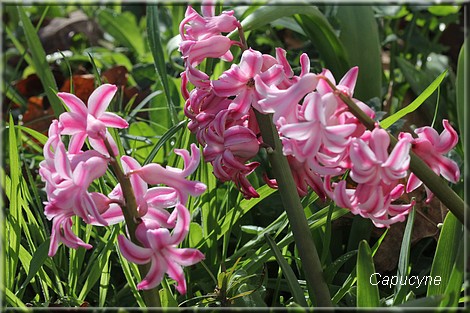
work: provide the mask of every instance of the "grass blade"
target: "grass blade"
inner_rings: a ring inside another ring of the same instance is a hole
[[[446,217],[441,231],[432,265],[430,275],[433,279],[440,275],[441,280],[440,284],[428,284],[427,296],[440,295],[444,294],[450,278],[460,244],[463,240],[462,231],[462,225],[454,215],[450,211]]]
[[[6,254],[7,266],[5,283],[7,288],[13,289],[15,283],[17,270],[19,249],[20,249],[22,217],[21,208],[20,179],[21,174],[20,172],[21,166],[19,158],[17,140],[13,118],[10,114],[8,138],[9,144],[9,158],[10,178],[9,211],[7,215],[7,225],[8,243],[6,246]],[[5,189],[6,187],[6,180],[2,182]]]
[[[269,235],[265,234],[264,236],[266,240],[273,252],[277,261],[281,268],[284,276],[285,277],[290,289],[295,302],[304,307],[308,307],[305,297],[304,293],[292,269],[283,256],[276,243]]]
[[[464,278],[464,259],[465,250],[464,246],[465,240],[461,240],[460,244],[454,265],[452,269],[446,289],[444,294],[448,296],[446,300],[441,302],[440,307],[457,307],[459,303],[459,299],[461,294],[463,280]]]
[[[412,103],[390,116],[380,122],[380,126],[385,129],[389,127],[401,118],[410,113],[416,110],[424,101],[430,97],[439,86],[442,82],[447,74],[447,69],[437,77]]]
[[[372,254],[367,241],[363,240],[359,245],[357,260],[357,307],[379,307],[380,301],[378,287],[375,273],[375,269],[372,257]]]
[[[30,20],[21,6],[16,7],[23,26],[28,47],[31,52],[31,56],[32,64],[43,86],[52,108],[56,117],[58,117],[64,110],[62,103],[57,96],[57,92],[58,90],[57,85],[46,58],[45,52],[41,44],[38,36]]]
[[[32,257],[28,273],[26,278],[23,282],[21,286],[16,293],[17,294],[21,293],[21,292],[30,282],[32,278],[36,275],[43,265],[47,259],[48,257],[48,253],[50,241],[50,239],[49,239],[45,241],[37,248]]]
[[[466,111],[468,116],[469,109],[465,110],[465,94],[467,91],[467,98],[468,96],[468,91],[466,87],[465,80],[465,73],[469,73],[470,64],[469,60],[465,58],[466,52],[468,53],[468,47],[466,51],[465,47],[469,45],[469,41],[470,40],[466,39],[461,49],[459,54],[457,67],[456,90],[456,96],[458,119],[459,133],[461,137],[462,142],[464,142],[464,135],[465,115]]]
[[[176,109],[171,97],[170,86],[166,69],[166,58],[163,47],[159,31],[159,14],[157,5],[147,5],[147,31],[149,42],[150,49],[152,53],[154,60],[155,67],[160,78],[164,91],[171,119],[171,124],[174,125],[178,122],[178,119]]]
[[[407,277],[409,273],[409,262],[411,242],[414,221],[415,215],[415,208],[413,207],[408,216],[406,225],[402,241],[399,260],[398,264],[397,275],[399,277]],[[395,290],[394,295],[394,305],[400,304],[404,301],[409,289],[409,284],[402,285],[401,283],[402,279],[398,279],[398,283]]]

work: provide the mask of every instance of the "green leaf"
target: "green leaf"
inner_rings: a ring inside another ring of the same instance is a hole
[[[470,110],[465,110],[465,94],[466,92],[468,97],[468,87],[465,83],[465,73],[470,73],[470,64],[469,59],[465,60],[466,50],[468,54],[468,47],[465,51],[465,47],[469,45],[469,41],[467,38],[461,48],[458,59],[457,69],[456,88],[456,98],[458,118],[459,133],[461,137],[461,141],[465,143],[464,138],[465,133],[464,129],[465,121],[465,113],[467,113],[467,118],[470,113]]]
[[[325,66],[332,72],[335,77],[341,77],[349,68],[348,56],[345,48],[343,44],[339,39],[331,25],[323,14],[315,8],[315,11],[300,12],[300,15],[296,16],[295,17],[297,21],[320,54],[320,59],[324,61]]]
[[[186,125],[187,121],[188,120],[184,120],[171,127],[159,140],[153,147],[150,151],[145,159],[145,160],[142,165],[145,165],[150,163],[156,156],[159,151],[167,141],[171,139],[174,135]]]
[[[28,285],[32,278],[36,275],[43,265],[48,257],[48,253],[50,241],[50,239],[48,239],[45,241],[37,248],[32,257],[28,273],[26,278],[17,292],[17,294]]]
[[[446,4],[448,5],[432,5],[428,7],[428,11],[434,15],[439,16],[446,16],[451,14],[455,14],[459,12],[460,8],[460,6],[458,5],[452,5]]]
[[[260,197],[258,198],[253,198],[249,200],[243,199],[238,206],[235,207],[225,214],[223,220],[218,223],[222,225],[220,228],[220,233],[217,235],[219,240],[230,228],[233,225],[243,216],[253,208],[257,204],[276,191],[277,190],[273,189],[266,185],[264,185],[256,190]]]
[[[199,245],[199,244],[203,239],[203,231],[201,225],[195,222],[191,222],[190,224],[189,233],[189,243],[190,247],[195,247]]]
[[[430,97],[443,81],[448,71],[445,71],[437,77],[414,101],[394,114],[388,117],[380,122],[380,126],[385,129],[392,125],[401,118],[410,113],[416,110],[424,101]]]
[[[375,269],[372,257],[371,251],[367,242],[368,241],[363,240],[359,245],[357,260],[357,307],[380,307],[380,300],[377,282],[375,273]]]
[[[316,7],[308,5],[295,5],[293,6],[261,6],[255,10],[250,13],[241,23],[245,31],[253,30],[268,24],[278,19],[285,17],[291,16],[297,14],[303,14],[323,16],[322,14]],[[232,38],[235,38],[236,30],[235,33],[228,35]]]
[[[18,6],[17,8],[23,27],[25,34],[27,44],[31,54],[32,65],[34,68],[44,88],[46,94],[53,109],[55,116],[58,117],[64,110],[62,103],[57,96],[57,92],[58,90],[56,82],[48,64],[45,53],[38,36],[29,18],[22,7]]]
[[[423,308],[426,307],[433,308],[437,307],[442,300],[446,297],[442,295],[437,295],[439,296],[431,296],[423,298],[415,299],[406,302],[402,304],[397,306],[398,308],[407,307]]]
[[[334,262],[327,266],[324,272],[325,279],[327,283],[331,283],[332,282],[334,277],[345,262],[346,262],[350,259],[357,254],[358,250],[353,250],[344,254],[335,260]]]
[[[163,308],[170,307],[178,307],[178,303],[177,301],[171,293],[171,291],[165,288],[159,290],[159,292],[161,304]]]
[[[347,5],[339,5],[337,15],[340,25],[340,34],[339,38],[347,52],[350,67],[357,66],[359,67],[358,77],[354,93],[355,98],[365,101],[375,97],[381,97],[382,80],[381,55],[381,48],[379,38],[378,27],[372,7],[368,5],[351,6]]]
[[[115,248],[118,253],[120,264],[123,271],[125,277],[129,285],[131,292],[135,298],[140,308],[141,307],[146,307],[146,305],[141,295],[137,289],[135,281],[136,280],[140,279],[139,270],[135,269],[136,265],[127,261],[122,255],[119,249],[117,242],[115,244]],[[134,277],[132,273],[138,274]],[[132,270],[131,267],[135,267]]]
[[[139,56],[143,56],[145,53],[145,46],[142,34],[137,24],[135,16],[130,12],[116,13],[115,11],[108,9],[98,11],[97,20],[101,27],[120,43],[132,50]]]
[[[463,232],[462,225],[454,215],[449,211],[443,223],[436,250],[431,269],[430,275],[434,280],[438,275],[441,279],[440,284],[428,284],[427,296],[440,295],[445,293],[455,262],[457,253],[460,246],[460,242],[463,241]]]
[[[18,257],[21,239],[22,220],[21,203],[22,201],[20,191],[21,164],[19,158],[18,144],[13,118],[10,114],[8,135],[9,151],[10,185],[10,194],[7,193],[10,202],[8,215],[6,216],[7,220],[7,227],[6,232],[8,235],[8,244],[6,248],[7,267],[6,272],[5,283],[7,288],[13,288],[16,280],[17,267],[18,263]],[[2,181],[2,185],[6,187],[6,181]]]
[[[160,35],[159,28],[159,14],[157,5],[147,5],[147,31],[149,42],[150,49],[152,53],[154,60],[155,67],[156,69],[163,87],[165,95],[167,101],[168,109],[170,113],[171,121],[173,125],[177,123],[178,119],[176,110],[175,105],[172,100],[170,89],[170,85],[166,68],[166,58],[163,47]]]
[[[407,277],[409,273],[409,261],[410,253],[411,241],[413,226],[415,215],[415,208],[413,207],[408,216],[406,225],[402,241],[399,260],[398,262],[397,277]],[[401,279],[399,279],[394,294],[394,305],[400,304],[404,301],[409,289],[409,284],[401,285]]]
[[[456,260],[452,269],[446,289],[444,294],[448,296],[446,300],[441,302],[440,307],[457,307],[459,303],[459,299],[461,294],[463,280],[464,278],[464,265],[465,257],[464,259],[465,249],[464,244],[466,240],[461,240],[459,248],[457,253]]]
[[[19,311],[24,312],[30,312],[30,309],[25,307],[27,306],[8,288],[3,287],[2,290],[4,294],[6,302],[10,304],[12,306],[16,308],[18,308]]]
[[[273,252],[279,265],[280,265],[283,274],[286,279],[290,289],[295,302],[304,307],[308,307],[305,297],[304,293],[292,269],[283,256],[276,243],[269,235],[265,234],[264,236],[266,240]]]
[[[31,135],[34,139],[38,140],[43,146],[47,141],[48,137],[41,133],[37,131],[27,127],[19,125],[18,125],[14,127],[16,127],[20,130]]]

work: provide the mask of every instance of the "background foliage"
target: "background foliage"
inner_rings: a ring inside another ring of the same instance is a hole
[[[50,121],[64,110],[55,93],[59,91],[73,92],[85,101],[97,85],[106,82],[118,85],[119,91],[110,107],[131,122],[129,129],[112,135],[122,138],[121,149],[143,163],[156,162],[175,166],[180,161],[172,152],[172,148],[187,148],[194,139],[186,128],[179,78],[183,65],[178,50],[178,25],[184,16],[185,5],[144,6],[143,5],[77,5],[25,6],[3,5],[4,45],[2,96],[2,137],[3,165],[0,169],[3,211],[3,254],[2,295],[4,307],[97,306],[131,307],[145,305],[135,286],[139,278],[137,267],[127,261],[117,252],[115,238],[124,229],[119,225],[102,228],[76,223],[75,232],[95,247],[91,250],[71,250],[61,246],[55,258],[47,258],[51,223],[43,215],[44,189],[37,172]],[[359,65],[360,69],[355,97],[375,108],[379,120],[396,112],[411,102],[440,74],[447,70],[439,89],[416,110],[391,126],[392,133],[431,124],[441,132],[441,120],[447,117],[464,138],[464,129],[463,6],[451,5],[348,6],[344,5],[280,6],[241,5],[233,8],[244,25],[249,45],[264,53],[274,54],[274,46],[284,47],[295,71],[301,53],[306,52],[311,58],[312,72],[320,72],[323,67],[329,68],[338,80],[351,66]],[[426,205],[423,188],[412,194],[418,201],[407,222],[394,225],[388,230],[374,228],[370,221],[351,215],[348,211],[320,201],[313,192],[302,200],[312,235],[317,245],[334,303],[340,307],[387,306],[462,306],[468,299],[462,291],[469,285],[464,279],[463,228],[436,199]],[[170,279],[164,280],[160,293],[164,306],[294,306],[311,304],[286,216],[276,192],[263,184],[260,169],[251,179],[261,198],[244,201],[232,184],[222,184],[213,177],[211,165],[202,163],[194,178],[207,183],[208,191],[200,198],[191,202],[192,223],[186,246],[199,248],[207,257],[204,262],[185,269],[189,290],[185,297],[175,293]],[[438,287],[371,286],[368,282],[371,270],[386,275],[441,275],[443,283]],[[230,65],[212,59],[204,64],[216,77]],[[107,194],[112,189],[113,177],[108,175],[92,187]],[[463,168],[464,148],[461,140],[450,156]],[[463,197],[464,176],[453,188]],[[258,159],[265,162],[266,156],[260,152]]]

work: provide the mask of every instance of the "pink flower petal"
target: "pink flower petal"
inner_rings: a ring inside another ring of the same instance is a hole
[[[186,283],[183,270],[181,266],[176,263],[172,262],[171,261],[167,259],[167,263],[168,269],[167,267],[167,272],[170,277],[176,281],[176,288],[179,293],[183,295],[186,294]]]
[[[356,66],[352,68],[343,76],[338,85],[343,86],[348,88],[350,92],[351,97],[354,92],[354,91],[358,75],[359,68]]]
[[[89,98],[88,103],[88,113],[96,118],[100,118],[101,115],[105,112],[116,92],[118,88],[114,85],[108,84],[103,84],[93,91]]]
[[[129,127],[129,125],[127,121],[116,114],[114,113],[109,112],[105,112],[100,115],[99,120],[104,123],[106,127],[116,128],[120,128],[120,129]]]
[[[63,92],[60,92],[56,95],[63,100],[66,105],[70,110],[70,112],[74,113],[81,117],[81,120],[85,118],[87,114],[87,109],[85,104],[83,103],[81,99],[72,94]]]
[[[83,116],[77,113],[71,112],[65,112],[60,115],[59,118],[60,123],[63,125],[63,130],[60,132],[65,135],[72,135],[87,131],[86,130],[86,115]]]
[[[81,133],[76,133],[76,134],[72,136],[70,140],[68,149],[70,154],[74,154],[78,153],[81,149],[82,148],[87,136],[86,132],[79,132]]]
[[[161,257],[154,255],[149,271],[143,280],[137,285],[137,289],[142,290],[146,290],[151,289],[159,285],[163,279],[164,274],[167,270],[168,265],[166,261]]]
[[[138,264],[145,264],[150,262],[153,252],[151,249],[140,247],[133,243],[122,235],[118,235],[118,241],[119,247],[122,254],[128,261]]]
[[[72,173],[70,165],[65,148],[62,142],[59,142],[59,143],[56,148],[56,151],[54,161],[55,168],[59,176],[64,179],[71,179],[72,175]]]

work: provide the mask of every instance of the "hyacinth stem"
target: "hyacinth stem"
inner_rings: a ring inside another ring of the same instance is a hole
[[[268,145],[268,156],[274,176],[277,182],[279,191],[283,205],[286,211],[297,248],[302,262],[302,266],[309,289],[309,294],[314,303],[320,307],[332,307],[330,292],[323,276],[323,272],[321,264],[308,224],[296,187],[287,158],[283,155],[281,142],[276,129],[272,121],[272,115],[263,115],[255,110],[258,123],[264,143]]]
[[[105,137],[104,142],[110,157],[110,165],[121,187],[125,201],[125,204],[121,206],[125,221],[131,241],[137,245],[142,246],[136,237],[136,229],[141,221],[137,211],[137,204],[134,192],[129,178],[124,173],[114,154],[113,150],[108,140]],[[148,290],[143,290],[143,298],[147,307],[161,307],[158,289],[156,286],[155,288]],[[142,278],[145,277],[148,272],[150,267],[150,263],[138,265],[139,272]]]
[[[410,163],[409,168],[434,194],[457,218],[462,224],[465,224],[465,211],[468,206],[441,177],[434,173],[430,167],[417,155],[412,151],[410,151]],[[361,110],[351,98],[339,91],[333,83],[323,76],[319,76],[319,78],[324,79],[345,104],[347,105],[351,113],[357,117],[361,123],[371,130],[375,128],[377,123]],[[389,133],[390,139],[390,150],[396,145],[398,141],[394,136]],[[467,220],[470,216],[470,214],[467,214]],[[468,228],[470,224],[466,223]]]

